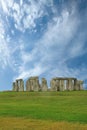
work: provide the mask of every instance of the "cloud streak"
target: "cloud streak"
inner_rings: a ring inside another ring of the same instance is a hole
[[[75,2],[71,4],[67,5],[67,4],[60,9],[56,7],[53,0],[40,0],[36,2],[35,0],[31,0],[24,2],[26,1],[21,0],[18,2],[14,0],[9,0],[9,2],[6,0],[0,0],[0,34],[0,65],[4,70],[7,66],[11,66],[10,67],[15,74],[12,78],[13,78],[14,81],[16,78],[21,78],[25,79],[29,77],[29,76],[33,76],[37,75],[43,77],[41,76],[45,76],[48,80],[49,79],[54,76],[69,76],[73,77],[74,76],[82,79],[86,79],[87,68],[86,65],[85,61],[80,66],[76,67],[67,65],[73,59],[77,58],[84,55],[87,51],[86,44],[87,39],[86,37],[87,29],[83,27],[83,23],[76,4]],[[87,21],[86,17],[83,17],[83,21]],[[85,12],[83,16],[86,16]]]
[[[49,77],[56,76],[74,76],[83,79],[83,76],[81,73],[84,73],[85,76],[86,70],[86,68],[78,69],[69,68],[67,62],[67,60],[72,60],[70,59],[80,56],[78,55],[82,55],[87,52],[84,49],[84,47],[86,39],[84,33],[82,37],[81,38],[82,33],[79,33],[79,35],[76,34],[78,33],[78,29],[81,24],[81,20],[80,20],[76,11],[74,7],[71,13],[70,14],[68,10],[64,10],[62,11],[62,15],[58,17],[54,17],[51,23],[48,24],[48,27],[45,33],[44,34],[34,47],[32,51],[32,52],[27,54],[26,51],[22,57],[25,62],[25,63],[22,70],[17,78],[21,77],[26,78],[30,76],[31,75],[43,75],[45,72],[47,75],[45,76]],[[35,65],[31,68],[26,69],[27,64],[31,62]],[[28,75],[24,74],[27,76],[23,76],[24,71]],[[37,70],[37,68],[39,65],[39,70]],[[75,35],[78,35],[77,36],[75,39]],[[30,72],[32,73],[27,73]],[[47,73],[48,71],[48,74]],[[84,77],[85,78],[87,77]]]

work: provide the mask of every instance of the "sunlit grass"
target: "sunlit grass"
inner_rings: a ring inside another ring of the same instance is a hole
[[[29,130],[53,130],[86,130],[87,128],[87,91],[73,91],[71,92],[0,92],[0,129],[3,130],[11,130],[9,129],[19,130],[23,128],[23,130],[27,130],[29,126]],[[7,126],[6,124],[7,122]]]
[[[64,122],[50,121],[39,120],[31,119],[17,118],[13,118],[9,117],[11,118],[0,118],[0,130],[87,130],[87,124],[72,123],[66,122],[62,121]]]

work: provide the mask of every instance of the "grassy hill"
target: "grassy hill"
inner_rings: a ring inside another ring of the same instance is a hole
[[[27,121],[31,122],[30,120],[36,121],[38,125],[39,120],[41,122],[43,122],[43,130],[45,125],[50,123],[50,127],[52,123],[57,123],[56,127],[58,124],[58,122],[69,122],[73,123],[73,127],[75,123],[79,123],[81,125],[77,125],[79,130],[82,126],[82,129],[81,130],[86,130],[87,128],[87,91],[74,91],[68,92],[64,91],[66,92],[0,92],[0,117],[1,121],[3,118],[3,122],[1,125],[0,129],[1,128],[3,123],[7,123],[6,122],[5,120],[10,120],[10,124],[13,119],[15,123],[16,119],[17,119],[17,122],[21,120],[23,121],[24,119]],[[38,127],[35,127],[35,130],[38,128],[39,129]],[[42,130],[42,124],[41,126],[41,130]],[[3,125],[3,130],[4,130],[4,127]],[[26,130],[29,128],[25,128]],[[66,129],[62,129],[65,130],[67,130]],[[12,127],[14,126],[13,124]],[[32,130],[34,129],[33,127]],[[45,120],[45,124],[44,123]],[[48,121],[49,123],[47,123]],[[25,126],[27,126],[26,124]],[[76,126],[76,130],[77,128]],[[20,129],[22,129],[21,127]],[[30,130],[30,128],[28,129]],[[60,130],[62,130],[61,128]],[[40,126],[40,123],[39,124]],[[9,126],[10,128],[10,125]],[[84,126],[84,129],[83,128]],[[6,127],[5,129],[6,130]],[[68,130],[68,127],[67,129]]]

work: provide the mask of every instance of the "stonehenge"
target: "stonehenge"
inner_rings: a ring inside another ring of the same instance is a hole
[[[50,89],[51,92],[52,91],[72,91],[77,90],[77,91],[85,89],[83,87],[83,83],[85,83],[81,80],[77,80],[77,78],[69,77],[56,77],[51,79],[50,83],[50,87],[49,89],[47,82],[48,81],[44,78],[41,79],[41,84],[39,81],[39,77],[37,76],[35,77],[30,77],[26,82],[26,89],[25,91],[30,91],[28,92],[33,91],[48,91]],[[20,91],[24,91],[24,82],[23,79],[18,79],[14,82],[13,83],[12,87],[13,85],[12,91],[18,91],[16,92]]]

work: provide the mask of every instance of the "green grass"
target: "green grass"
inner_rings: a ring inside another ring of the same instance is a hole
[[[71,92],[0,92],[0,117],[20,117],[32,119],[48,120],[57,121],[69,121],[74,122],[87,123],[87,91],[73,91]]]

